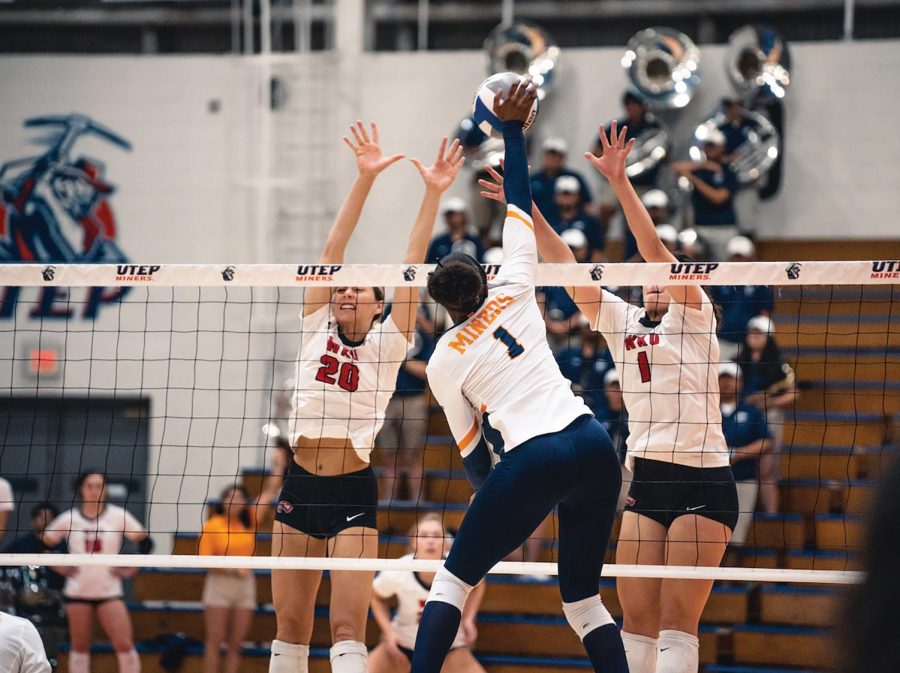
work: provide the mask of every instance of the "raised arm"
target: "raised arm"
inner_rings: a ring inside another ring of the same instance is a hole
[[[598,157],[587,151],[584,156],[593,165],[595,169],[607,178],[621,204],[629,227],[636,240],[641,257],[648,263],[674,263],[679,261],[665,246],[660,239],[650,216],[630,182],[625,171],[626,159],[634,144],[634,138],[625,143],[627,127],[623,127],[621,131],[617,131],[617,124],[615,120],[611,123],[609,139],[604,128],[600,128],[600,141],[604,153]],[[702,303],[703,291],[697,286],[667,286],[667,291],[675,302],[700,310]]]
[[[435,162],[428,168],[417,159],[410,159],[421,175],[425,186],[425,190],[417,217],[410,235],[407,251],[403,264],[418,264],[424,261],[428,248],[442,194],[452,185],[464,162],[463,152],[459,140],[454,140],[448,151],[446,136],[441,142]],[[398,329],[410,340],[415,330],[418,307],[419,289],[414,287],[399,287],[394,291],[392,318]]]
[[[570,248],[550,225],[539,209],[536,204],[532,203],[531,210],[537,247],[542,259],[550,263],[577,263],[576,258]],[[587,287],[567,287],[566,290],[586,319],[595,324],[602,297],[601,287],[585,286]],[[479,193],[484,197],[504,203],[504,177],[491,167],[486,168],[493,181],[480,178],[479,183],[483,190]]]
[[[338,264],[343,263],[347,245],[360,218],[364,204],[378,174],[405,156],[401,154],[384,157],[381,150],[377,125],[373,122],[371,126],[371,136],[360,120],[350,128],[354,141],[344,136],[343,141],[353,152],[356,159],[358,174],[343,202],[328,235],[324,249],[319,259],[320,264]],[[329,302],[331,287],[311,287],[306,290],[303,312],[304,316],[311,314]]]

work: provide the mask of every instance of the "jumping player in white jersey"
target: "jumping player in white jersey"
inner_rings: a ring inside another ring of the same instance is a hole
[[[375,577],[373,588],[372,612],[382,631],[382,642],[369,654],[369,673],[409,673],[411,660],[419,622],[435,573],[429,573],[386,569]],[[485,589],[485,583],[480,582],[467,600],[459,629],[442,669],[442,673],[485,673],[484,669],[475,658],[470,648],[477,637],[476,618]],[[419,519],[410,533],[411,538],[410,553],[403,559],[439,560],[444,558],[451,542],[438,513],[429,513]],[[397,605],[395,616],[391,619],[388,600],[395,597]]]
[[[503,228],[504,262],[496,279],[488,284],[482,267],[471,257],[454,253],[442,259],[427,283],[431,296],[447,309],[456,324],[442,336],[427,367],[428,383],[444,411],[476,493],[443,568],[436,575],[421,619],[412,662],[412,673],[438,673],[455,638],[467,596],[493,565],[520,546],[557,505],[559,522],[559,582],[566,619],[581,639],[596,672],[625,673],[627,668],[619,631],[597,592],[621,481],[621,471],[609,436],[561,374],[547,342],[545,325],[536,300],[534,283],[537,260],[526,153],[522,127],[537,93],[535,85],[513,85],[506,99],[496,96],[493,111],[502,124],[505,145],[507,214]],[[491,450],[500,457],[492,470]]]
[[[139,655],[134,648],[132,624],[123,597],[122,579],[135,574],[136,568],[114,568],[99,566],[69,567],[60,570],[67,578],[63,591],[70,634],[71,650],[68,664],[70,673],[90,673],[90,649],[95,615],[111,642],[116,653],[119,673],[139,673],[141,668]],[[135,517],[122,508],[106,502],[106,476],[99,472],[84,472],[76,482],[76,493],[81,499],[80,506],[63,512],[48,525],[43,534],[44,545],[52,548],[65,539],[70,553],[102,554],[117,554],[121,552],[123,537],[138,544],[141,552],[148,553],[152,548],[148,533]]]
[[[289,433],[294,454],[275,510],[273,556],[373,558],[377,557],[377,481],[368,461],[396,381],[398,370],[412,342],[418,299],[418,288],[398,287],[394,293],[392,314],[383,322],[375,323],[383,308],[383,289],[368,287],[308,288],[301,316],[300,344]],[[273,570],[272,587],[277,627],[269,668],[270,673],[307,673],[316,598],[322,571]],[[355,571],[331,571],[330,616],[332,644],[330,656],[333,673],[366,673],[365,629],[374,573]],[[370,133],[359,121],[351,130],[355,141],[343,138],[356,157],[358,175],[337,216],[320,259],[322,265],[335,266],[343,263],[345,250],[360,217],[365,200],[378,174],[403,156],[383,157],[375,124]],[[427,167],[412,159],[425,184],[425,192],[403,263],[411,264],[423,262],[442,194],[452,183],[464,163],[458,140],[448,148],[444,137],[434,165]]]
[[[620,375],[623,398],[629,417],[626,464],[634,473],[617,546],[616,563],[688,566],[719,566],[737,519],[738,503],[719,406],[718,371],[719,354],[713,305],[699,286],[653,286],[643,288],[644,308],[633,306],[599,287],[570,288],[571,295],[593,327],[604,335]],[[712,580],[618,578],[617,587],[624,614],[623,632],[630,673],[697,673],[699,662],[698,622],[712,587]],[[625,175],[625,160],[633,144],[612,122],[609,140],[601,127],[602,156],[585,155],[598,171],[607,177],[621,204],[644,261],[671,263],[680,261],[661,243],[648,213]],[[550,263],[576,262],[570,250],[534,208],[536,231],[542,257]],[[494,173],[495,184],[483,180],[484,195],[499,201],[503,178]]]

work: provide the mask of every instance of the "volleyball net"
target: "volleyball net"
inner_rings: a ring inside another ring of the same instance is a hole
[[[404,558],[421,516],[436,511],[451,536],[462,520],[472,493],[443,414],[428,395],[421,368],[450,320],[424,296],[415,340],[399,380],[377,381],[378,391],[395,394],[371,459],[379,479],[378,559],[271,557],[273,501],[255,502],[291,460],[288,428],[298,347],[304,338],[298,319],[306,287],[385,287],[389,304],[393,287],[426,285],[428,265],[56,265],[0,265],[0,476],[11,484],[13,496],[0,555],[0,565],[97,565],[182,568],[213,567],[433,570],[439,562]],[[755,581],[845,583],[856,581],[867,511],[883,464],[895,449],[900,408],[900,261],[540,265],[536,282],[551,346],[562,370],[624,451],[629,427],[620,378],[603,337],[588,328],[563,288],[599,285],[638,305],[643,285],[703,285],[720,305],[723,360],[742,359],[738,366],[709,362],[726,394],[722,398],[741,508],[740,533],[729,547],[722,569],[615,565],[619,528],[615,527],[605,570],[607,576],[666,576]],[[12,554],[7,547],[33,534],[32,512],[46,502],[63,511],[79,505],[73,481],[86,470],[106,473],[108,502],[127,508],[147,529],[156,543],[153,554]],[[257,515],[254,556],[198,556],[198,538],[225,488],[242,484]],[[555,575],[557,519],[553,513],[529,542],[494,573]],[[329,343],[316,379],[358,395],[358,380],[341,366],[353,367],[351,348]],[[777,347],[752,355],[746,344],[747,319],[758,314],[769,318],[754,323]],[[487,266],[489,279],[500,267]]]

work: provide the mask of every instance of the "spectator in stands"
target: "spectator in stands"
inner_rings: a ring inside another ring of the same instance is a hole
[[[434,573],[391,570],[380,572],[373,581],[372,613],[382,632],[382,640],[368,656],[368,673],[408,673],[410,666],[422,608],[428,596]],[[441,669],[442,673],[484,673],[484,669],[473,656],[471,649],[478,635],[476,618],[485,590],[485,584],[482,580],[467,598],[457,634]],[[403,559],[436,560],[444,559],[449,548],[450,538],[443,526],[440,514],[430,513],[421,517],[410,532],[410,551]],[[388,602],[392,597],[397,599],[397,609],[393,620]]]
[[[134,576],[136,569],[89,565],[81,567],[67,566],[63,572],[67,577],[64,589],[70,636],[71,649],[68,660],[70,673],[87,673],[91,670],[90,653],[95,615],[111,642],[116,654],[119,673],[139,673],[141,667],[139,655],[134,647],[132,623],[123,598],[123,578]],[[124,537],[137,544],[140,552],[149,553],[153,548],[147,532],[134,516],[120,507],[107,503],[106,474],[95,471],[86,471],[77,478],[75,489],[81,504],[57,516],[46,528],[43,537],[44,544],[53,547],[66,539],[70,553],[117,554],[121,551]]]
[[[750,135],[758,128],[758,124],[745,116],[743,102],[739,96],[734,94],[724,96],[720,103],[725,121],[717,127],[725,135],[725,153],[723,159],[725,163],[731,163],[736,157],[736,150],[747,141]]]
[[[703,147],[706,157],[706,161],[680,161],[672,163],[672,170],[678,175],[688,180],[693,187],[692,198],[694,213],[694,225],[698,234],[704,238],[710,247],[714,260],[725,259],[727,242],[738,233],[737,218],[734,206],[734,196],[738,186],[737,176],[732,168],[724,163],[726,138],[720,130],[714,128],[705,139]]]
[[[538,301],[543,313],[548,332],[549,341],[554,351],[567,348],[571,345],[571,337],[579,329],[581,314],[577,306],[572,300],[565,287],[559,286],[549,286],[538,289]],[[587,239],[583,232],[576,229],[570,229],[562,232],[561,237],[570,248],[578,261],[582,262],[586,261],[589,253]]]
[[[709,261],[711,258],[710,250],[705,240],[699,236],[697,231],[693,228],[689,228],[678,232],[677,237],[678,250],[683,254],[697,261]]]
[[[9,614],[5,612],[0,612],[0,660],[2,664],[4,673],[51,673],[51,667],[46,655],[39,635],[34,625],[26,619]]]
[[[598,419],[604,424],[620,457],[621,462],[624,463],[626,451],[626,441],[629,434],[627,410],[624,405],[619,374],[612,362],[612,357],[610,354],[610,365],[603,378],[603,389],[606,406],[606,411],[603,417],[598,415]]]
[[[721,357],[723,361],[734,359],[746,337],[746,327],[750,319],[757,316],[771,316],[773,309],[773,291],[768,285],[746,285],[742,286],[712,286],[712,298],[723,309],[718,331]],[[751,240],[743,236],[735,236],[727,243],[727,262],[746,262],[755,261],[755,246]]]
[[[384,468],[382,483],[384,496],[396,500],[408,500],[419,502],[422,497],[424,461],[423,455],[429,423],[429,396],[426,391],[426,380],[425,367],[435,348],[435,328],[425,307],[421,306],[417,316],[414,342],[398,372],[395,392],[386,409],[384,423],[377,439],[378,453]]]
[[[619,130],[627,125],[626,140],[636,139],[636,143],[640,142],[641,136],[656,131],[660,128],[647,109],[646,103],[642,96],[633,90],[626,90],[621,98],[625,115],[617,120]],[[602,230],[607,234],[613,216],[619,211],[619,203],[605,178],[601,178],[601,188],[598,197],[599,206],[598,215]],[[658,182],[660,164],[658,163],[651,169],[631,178],[632,183],[639,195],[644,195],[653,191]],[[633,237],[627,227],[624,227],[623,241],[624,245],[623,259],[631,259],[637,252],[637,247]],[[595,156],[601,156],[603,150],[598,136],[595,140],[593,150]],[[666,219],[658,221],[654,218],[654,223],[658,224],[670,221]],[[604,130],[608,138],[610,124]]]
[[[13,492],[10,483],[4,478],[0,477],[0,547],[7,531],[10,514],[14,510],[15,504]]]
[[[555,199],[555,188],[557,180],[561,177],[568,176],[573,177],[579,182],[580,201],[582,208],[591,212],[593,198],[587,183],[582,174],[565,166],[567,143],[562,138],[549,138],[542,143],[542,168],[531,175],[531,188],[534,203],[538,206],[549,222],[554,223],[559,221],[559,215]]]
[[[604,390],[604,377],[608,371],[614,367],[611,354],[602,336],[588,325],[584,320],[580,318],[579,325],[580,343],[575,343],[557,353],[556,359],[562,373],[572,384],[573,390],[583,398],[586,403],[601,421],[606,416],[608,407]]]
[[[244,568],[211,568],[206,575],[202,599],[204,607],[206,636],[204,650],[204,673],[217,673],[221,672],[221,646],[226,645],[224,672],[239,673],[241,664],[241,646],[250,629],[256,604],[256,580],[252,570]],[[251,505],[249,495],[242,485],[234,485],[226,488],[221,494],[215,513],[204,524],[199,542],[199,554],[211,556],[250,556],[254,554],[256,543],[256,508]]]
[[[894,673],[900,670],[900,620],[896,619],[897,607],[900,602],[900,576],[897,571],[900,566],[900,538],[896,535],[900,527],[900,499],[896,496],[900,488],[900,459],[888,461],[887,468],[879,481],[866,528],[862,553],[861,582],[850,589],[846,600],[834,614],[844,616],[834,621],[839,635],[837,646],[834,651],[837,659],[835,670],[841,673]]]
[[[643,194],[641,199],[653,222],[658,227],[664,225],[670,228],[677,236],[677,231],[671,224],[670,200],[666,192],[660,189],[651,189]],[[623,243],[623,259],[630,261],[639,261],[636,242],[630,230],[626,226]]]
[[[465,200],[455,197],[446,200],[441,208],[446,226],[446,232],[433,238],[427,251],[425,263],[430,264],[435,264],[442,258],[452,252],[457,252],[469,255],[480,261],[483,255],[484,249],[481,239],[468,231],[468,211]]]
[[[598,221],[583,208],[580,192],[581,187],[576,177],[571,176],[561,176],[555,182],[555,202],[557,207],[558,219],[550,224],[559,234],[572,229],[581,232],[584,236],[588,254],[578,257],[579,261],[604,261],[605,236]]]
[[[23,575],[20,589],[23,593],[27,591],[28,595],[19,595],[17,602],[17,611],[19,615],[27,618],[36,625],[43,641],[47,654],[51,661],[55,661],[59,646],[66,638],[66,628],[65,612],[62,601],[62,592],[66,578],[49,566],[32,566],[19,569]],[[30,512],[31,532],[22,535],[15,539],[7,551],[11,553],[37,554],[48,553],[68,553],[65,541],[52,548],[46,546],[43,540],[43,534],[46,528],[59,514],[58,508],[48,501],[34,505]]]
[[[746,338],[737,358],[743,377],[744,401],[761,409],[766,416],[767,422],[771,430],[772,442],[771,450],[762,454],[759,467],[760,486],[759,495],[760,508],[767,513],[778,513],[778,460],[783,438],[784,410],[794,404],[797,393],[794,370],[783,358],[774,337],[774,324],[768,316],[757,316],[748,321]]]
[[[742,384],[741,368],[736,362],[730,361],[719,365],[718,376],[724,436],[728,445],[738,494],[739,516],[730,541],[731,546],[743,546],[754,515],[759,487],[758,464],[761,455],[771,452],[771,438],[764,413],[759,409],[741,400]]]

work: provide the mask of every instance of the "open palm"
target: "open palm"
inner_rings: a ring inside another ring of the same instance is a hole
[[[355,141],[351,141],[347,136],[342,137],[344,142],[355,154],[358,171],[362,175],[376,175],[392,164],[402,159],[406,155],[398,154],[387,157],[383,156],[379,141],[378,127],[373,121],[371,125],[371,137],[361,121],[357,121],[356,125],[351,125],[350,129]]]
[[[443,137],[438,152],[436,160],[432,166],[426,167],[417,158],[410,159],[421,175],[427,187],[442,192],[451,186],[464,163],[463,151],[459,139],[455,139],[448,149],[447,144],[447,137]]]
[[[622,131],[617,131],[617,121],[613,120],[610,127],[609,137],[607,138],[605,129],[601,126],[599,136],[603,154],[599,157],[587,151],[584,156],[594,167],[599,172],[612,182],[625,177],[626,159],[634,144],[634,139],[625,142],[627,127],[623,126]]]

